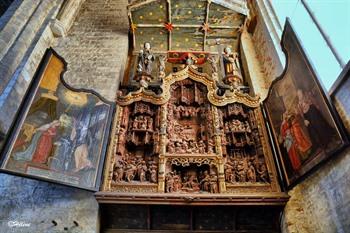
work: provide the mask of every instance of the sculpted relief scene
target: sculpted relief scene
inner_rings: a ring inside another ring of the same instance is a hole
[[[198,24],[204,34],[202,43],[191,41],[195,32],[185,31],[180,37],[178,33],[186,29],[184,25],[177,28],[176,21],[181,20],[181,16],[173,17],[173,23],[158,25],[153,16],[147,19],[141,20],[146,12],[156,12],[159,21],[165,17],[159,7],[150,0],[149,4],[131,4],[129,9],[134,49],[131,54],[128,68],[117,95],[117,107],[113,127],[113,135],[106,161],[104,182],[102,191],[120,193],[161,193],[165,195],[196,194],[218,195],[228,193],[269,192],[279,192],[275,169],[262,113],[260,106],[261,101],[258,93],[254,93],[247,77],[236,37],[238,27],[228,26],[234,23],[242,26],[244,22],[244,12],[238,13],[213,3],[207,8],[214,11],[212,18],[224,16],[234,15],[234,21],[216,25],[211,33],[197,18],[191,24]],[[167,3],[161,1],[161,9],[166,10]],[[231,30],[234,34],[225,34],[227,30]],[[212,19],[206,15],[208,24]],[[163,32],[158,30],[164,26]],[[163,38],[166,33],[169,37]]]

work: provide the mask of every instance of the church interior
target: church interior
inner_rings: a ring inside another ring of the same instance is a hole
[[[3,0],[0,6],[0,232],[41,232],[124,233],[128,232],[189,233],[276,233],[349,232],[350,226],[350,146],[350,63],[344,63],[312,12],[306,0],[300,1],[339,63],[340,70],[331,88],[325,88],[313,60],[298,32],[298,26],[290,18],[281,23],[271,0]]]

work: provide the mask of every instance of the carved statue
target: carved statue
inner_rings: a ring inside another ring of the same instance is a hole
[[[159,73],[158,73],[160,78],[164,78],[165,76],[165,65],[166,57],[163,55],[159,55],[158,58],[159,62],[158,66],[159,64]]]
[[[174,177],[173,175],[174,182],[173,187],[174,185],[173,189],[175,193],[176,192],[180,191],[182,187],[181,174],[176,174],[178,173],[174,172]]]
[[[240,72],[239,56],[237,52],[232,52],[231,48],[227,47],[224,50],[223,58],[225,69],[225,74],[228,75],[238,75],[236,74]]]
[[[203,176],[203,177],[200,182],[201,188],[201,190],[208,192],[209,192],[210,188],[210,181],[211,183],[210,174],[209,176],[208,171],[204,171]]]
[[[217,74],[218,70],[217,65],[218,59],[214,56],[208,56],[210,57],[206,60],[210,63],[211,67],[212,74]]]
[[[153,130],[153,119],[152,118],[148,118],[147,125],[148,130],[154,131]]]
[[[149,172],[150,170],[150,182],[153,183],[157,183],[157,166],[155,164],[157,163],[154,161],[152,161],[150,165]]]
[[[170,173],[167,173],[165,178],[166,184],[166,192],[169,193],[173,192],[174,190],[174,173],[172,172],[168,172]]]
[[[232,53],[231,48],[227,47],[224,50],[224,54],[222,55],[225,72],[225,76],[226,76],[224,80],[225,83],[230,85],[236,87],[242,84],[242,77],[241,70],[239,62],[239,56],[237,52],[233,52]]]
[[[124,172],[124,165],[122,161],[117,161],[117,162],[114,168],[114,173],[113,171],[114,178],[113,178],[115,182],[121,182],[123,178]]]
[[[145,161],[143,159],[137,166],[137,171],[140,182],[145,182],[146,180],[146,173],[148,169]]]
[[[210,183],[209,181],[210,189],[210,193],[218,193],[218,188],[217,181],[218,183],[218,178],[214,172],[210,174]]]
[[[214,147],[215,145],[212,139],[209,139],[208,142],[208,153],[214,153]]]
[[[135,175],[136,168],[135,167],[133,164],[128,164],[126,167],[125,172],[125,176],[124,174],[126,181],[130,182],[134,179]]]
[[[198,152],[202,154],[205,153],[205,148],[206,146],[204,142],[202,141],[204,140],[200,140],[198,143]]]
[[[137,70],[139,74],[146,73],[144,74],[151,75],[152,71],[152,64],[155,59],[155,58],[152,52],[151,51],[151,47],[150,43],[146,42],[145,44],[144,42],[144,49],[140,51],[138,59],[138,63]]]
[[[255,169],[252,163],[250,162],[248,162],[247,178],[249,182],[256,182],[256,174]]]
[[[262,163],[257,171],[259,178],[260,181],[263,182],[268,182],[268,174],[267,170],[266,165]]]

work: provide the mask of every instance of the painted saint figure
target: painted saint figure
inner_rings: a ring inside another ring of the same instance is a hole
[[[290,124],[288,120],[288,113],[287,111],[283,114],[282,118],[282,122],[280,132],[281,138],[283,141],[283,146],[286,148],[288,155],[290,161],[293,169],[295,171],[299,170],[301,166],[301,162],[299,157],[295,146],[293,137],[291,132],[291,128]]]
[[[301,114],[305,120],[304,122],[309,132],[312,143],[314,146],[313,148],[315,151],[316,147],[326,148],[329,143],[331,142],[332,136],[336,135],[334,128],[332,128],[325,118],[323,113],[319,109],[312,100],[311,96],[299,89],[297,92],[298,100],[298,107]]]
[[[19,160],[32,161],[32,162],[45,164],[52,151],[54,138],[56,136],[57,130],[60,124],[59,120],[55,120],[50,123],[44,125],[36,129],[36,132],[33,137],[31,143],[26,150],[22,152],[18,152],[14,154],[14,159]]]

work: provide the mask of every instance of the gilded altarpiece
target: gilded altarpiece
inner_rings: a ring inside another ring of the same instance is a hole
[[[113,135],[105,168],[104,184],[101,192],[97,194],[97,199],[101,201],[114,195],[149,195],[148,200],[153,195],[159,195],[163,197],[172,196],[234,196],[247,194],[262,197],[275,194],[283,199],[287,197],[280,191],[264,121],[257,97],[253,97],[235,90],[223,90],[224,94],[218,95],[220,89],[208,74],[200,73],[192,66],[186,66],[183,70],[171,74],[164,78],[159,88],[161,93],[157,94],[148,87],[141,86],[136,91],[123,89],[118,93],[117,104],[117,110],[114,122]]]
[[[115,115],[111,141],[105,165],[103,187],[95,196],[100,203],[155,204],[168,203],[208,205],[212,203],[239,204],[243,203],[257,205],[263,204],[283,205],[289,198],[280,188],[277,179],[277,174],[266,128],[260,105],[263,99],[249,83],[242,66],[239,44],[240,33],[245,30],[245,20],[247,12],[244,6],[226,4],[222,6],[218,1],[155,1],[133,1],[128,7],[130,26],[133,42],[128,66],[117,95],[117,110]],[[179,9],[192,9],[187,11]]]

